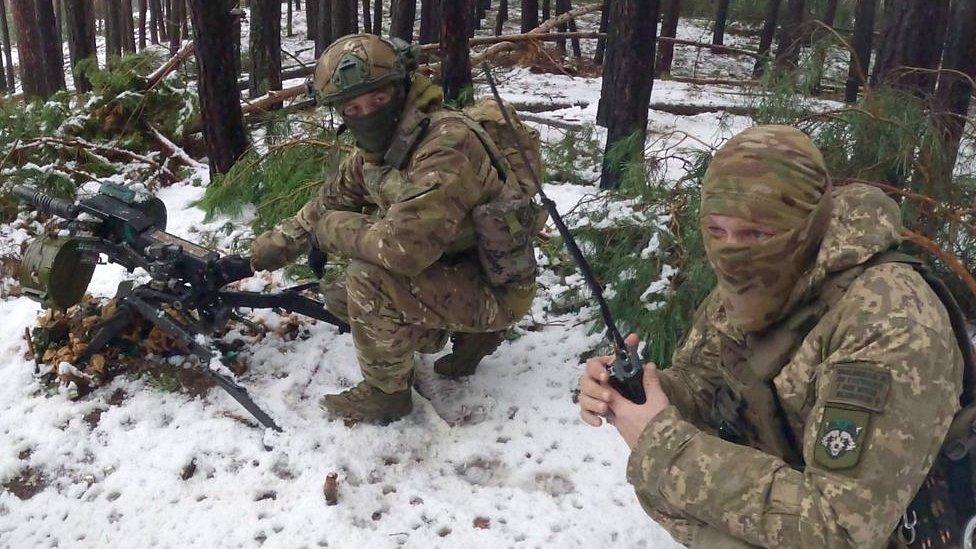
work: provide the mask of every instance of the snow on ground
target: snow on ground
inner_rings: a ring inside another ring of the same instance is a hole
[[[472,403],[487,407],[483,422],[450,427],[424,398],[415,395],[412,415],[386,428],[326,421],[316,405],[320,395],[353,386],[360,378],[351,338],[324,324],[308,324],[303,337],[289,342],[273,335],[249,347],[251,368],[239,381],[285,430],[281,435],[267,434],[239,420],[247,414],[218,388],[202,399],[159,390],[144,380],[122,376],[77,402],[43,390],[34,378],[22,335],[35,321],[39,306],[23,297],[0,300],[4,331],[0,344],[0,484],[36,484],[36,494],[25,499],[0,490],[0,547],[33,547],[389,547],[670,547],[670,536],[643,514],[624,476],[628,450],[611,428],[593,429],[582,425],[569,395],[581,370],[579,356],[601,343],[584,322],[589,314],[550,316],[544,306],[570,283],[545,270],[531,315],[520,323],[518,339],[504,344],[462,388]],[[560,131],[543,122],[593,124],[601,80],[515,71],[499,74],[505,99],[523,104],[566,103],[565,107],[537,114],[546,140],[557,140]],[[225,248],[248,233],[248,218],[203,223],[203,213],[189,204],[203,193],[199,186],[181,184],[159,191],[170,212],[170,231],[200,243],[216,232]],[[751,124],[748,118],[716,112],[684,117],[651,110],[650,134],[675,143],[675,128],[691,137],[688,146],[707,147]],[[727,108],[743,101],[733,90],[659,81],[651,101]],[[547,187],[563,212],[595,193],[595,188],[564,184]],[[91,288],[96,295],[110,296],[126,273],[114,266],[99,266]],[[322,493],[323,479],[333,470],[339,477],[339,505],[326,506]],[[18,245],[27,234],[0,226],[0,250]],[[666,179],[680,178],[679,165],[667,165]],[[273,324],[280,321],[273,312],[253,312]],[[297,52],[301,36],[288,43]],[[434,357],[425,357],[422,366],[429,369]],[[586,29],[598,22],[598,15],[589,18]]]

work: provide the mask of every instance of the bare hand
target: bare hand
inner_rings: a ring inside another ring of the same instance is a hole
[[[661,387],[656,365],[649,362],[645,367],[643,381],[648,400],[642,406],[632,403],[609,385],[609,374],[606,368],[615,361],[613,356],[591,358],[587,361],[586,370],[579,380],[581,417],[584,422],[595,427],[602,425],[603,419],[614,425],[628,446],[632,448],[648,423],[670,404],[666,395]],[[640,340],[632,333],[626,340],[626,346],[637,346]]]

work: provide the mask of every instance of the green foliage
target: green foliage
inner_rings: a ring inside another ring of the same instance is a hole
[[[317,140],[305,140],[293,141],[272,147],[265,155],[251,151],[236,163],[229,173],[214,179],[198,205],[211,216],[217,213],[238,215],[248,206],[252,205],[257,209],[253,227],[257,234],[271,228],[282,220],[295,214],[312,196],[322,183],[334,175],[338,166],[337,148],[339,144],[333,136],[331,141]]]
[[[559,141],[542,143],[542,151],[545,170],[544,177],[547,182],[568,182],[576,184],[586,184],[591,183],[583,179],[580,173],[591,173],[599,170],[602,156],[602,147],[595,134],[595,125],[587,124],[580,127],[567,130]]]

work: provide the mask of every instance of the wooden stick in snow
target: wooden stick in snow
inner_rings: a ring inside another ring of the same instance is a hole
[[[156,87],[164,78],[175,70],[194,52],[195,46],[193,41],[189,41],[170,59],[154,72],[147,76],[147,83],[144,91],[149,91]]]
[[[169,152],[171,157],[178,160],[188,167],[198,170],[209,170],[208,166],[192,158],[180,147],[170,140],[151,124],[147,124],[154,137],[167,152]]]

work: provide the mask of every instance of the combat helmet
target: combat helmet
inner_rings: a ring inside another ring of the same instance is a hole
[[[381,88],[391,83],[404,82],[417,64],[417,48],[398,38],[387,39],[371,34],[354,34],[342,37],[329,46],[318,59],[314,75],[310,82],[310,91],[321,104],[333,106],[343,101]]]

